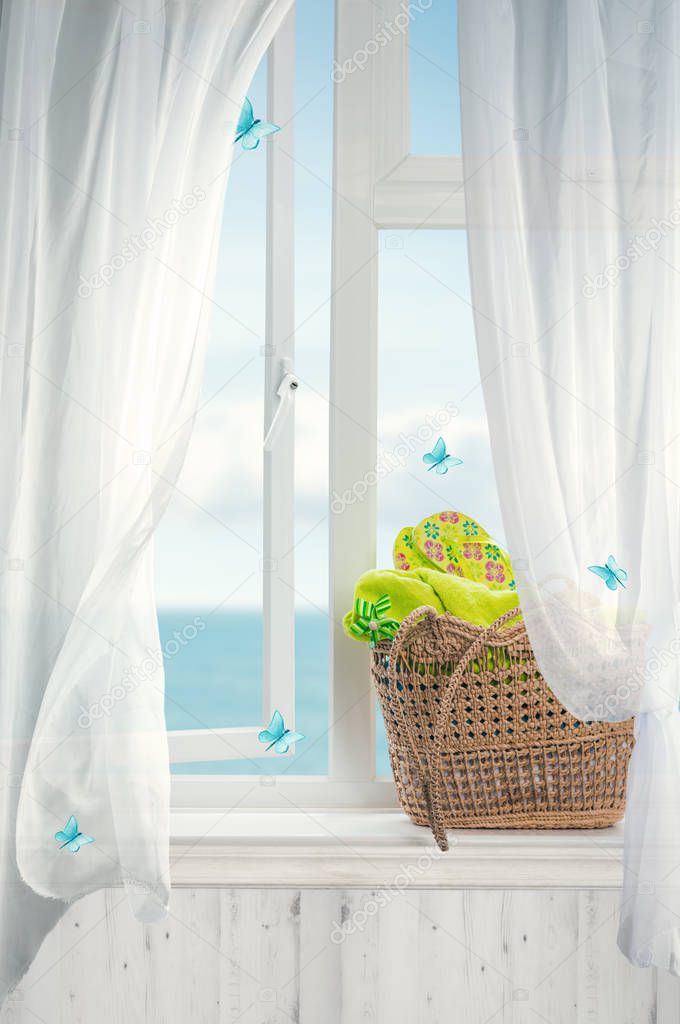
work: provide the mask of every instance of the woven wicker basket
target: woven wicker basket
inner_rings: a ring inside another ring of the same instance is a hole
[[[371,671],[385,721],[392,769],[401,806],[416,824],[430,826],[441,849],[447,849],[446,828],[599,828],[611,825],[623,817],[627,769],[634,742],[632,720],[619,723],[583,723],[574,718],[551,692],[538,669],[523,622],[508,624],[520,614],[515,610],[505,614],[486,630],[446,614],[439,617],[432,607],[420,607],[405,619],[393,641],[381,641],[372,652]]]

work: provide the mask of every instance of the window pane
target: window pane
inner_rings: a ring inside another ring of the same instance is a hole
[[[260,351],[265,339],[266,145],[278,145],[286,152],[285,124],[280,133],[253,152],[239,153],[232,168],[222,230],[212,332],[204,381],[204,400],[230,381],[200,412],[181,487],[194,501],[177,494],[160,530],[157,545],[159,622],[166,654],[166,715],[169,729],[258,725],[262,715],[262,442],[264,362]],[[296,371],[301,381],[295,397],[296,438],[295,569],[296,613],[296,728],[307,736],[293,757],[173,765],[177,774],[324,774],[327,770],[328,690],[328,386],[331,190],[332,92],[328,86],[332,64],[333,14],[331,1],[298,0],[295,141],[296,209]],[[168,641],[199,613],[204,624],[196,638],[171,657],[167,652]],[[257,112],[266,110],[266,68],[263,63],[249,92]]]
[[[457,36],[457,0],[437,0],[428,7],[417,2],[410,5],[411,19],[409,26],[409,70],[411,149],[414,154],[431,155],[457,154],[461,153]]]
[[[295,366],[301,383],[296,395],[295,524],[296,653],[296,726],[308,739],[299,745],[291,773],[324,775],[328,769],[328,697],[329,681],[328,556],[328,467],[331,235],[332,203],[332,152],[333,96],[329,84],[333,58],[333,0],[297,0],[296,118],[295,123],[295,233],[296,301]]]
[[[465,231],[383,232],[380,258],[379,301],[379,452],[394,469],[382,477],[378,485],[378,567],[392,568],[392,546],[399,530],[407,526],[415,526],[427,516],[445,510],[462,510],[478,520],[500,543],[504,542],[478,367],[471,306]],[[450,453],[463,459],[463,465],[451,468],[444,476],[429,472],[421,460],[441,434]],[[378,713],[377,774],[389,774],[382,720]],[[420,428],[431,438],[418,439]],[[437,426],[440,413],[449,420]]]
[[[156,539],[156,579],[159,620],[166,672],[166,717],[168,729],[220,727],[254,724],[260,720],[262,643],[262,442],[264,359],[261,353],[264,337],[266,151],[262,148],[249,154],[238,150],[232,168],[221,235],[216,280],[212,292],[211,325],[200,406],[184,469]],[[198,616],[202,624],[197,636],[176,652],[171,639]],[[266,89],[266,69],[262,67],[250,92],[256,109],[264,109]]]

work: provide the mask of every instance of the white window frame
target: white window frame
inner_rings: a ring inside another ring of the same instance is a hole
[[[409,151],[408,33],[404,31],[377,50],[363,70],[356,69],[335,83],[331,313],[330,407],[330,495],[340,495],[373,471],[377,462],[378,262],[381,229],[463,228],[465,224],[461,157],[413,156]],[[347,506],[340,515],[329,510],[330,593],[329,772],[324,776],[173,776],[172,787],[174,808],[234,807],[275,808],[390,808],[398,805],[392,780],[376,778],[375,705],[365,648],[346,639],[341,618],[352,604],[355,581],[376,559],[376,490],[369,486],[364,499]],[[281,359],[291,358],[294,332],[293,282],[293,162],[277,158],[275,145],[269,147],[268,186],[268,296],[267,345],[273,348],[268,377],[268,418],[282,371]],[[402,0],[382,0],[380,7],[365,0],[335,0],[335,67],[347,66],[384,25],[403,10]],[[289,126],[294,122],[294,16],[289,15],[269,53],[269,118]],[[290,722],[294,711],[293,636],[279,637],[265,653],[265,704],[282,691]],[[268,555],[292,550],[293,418],[286,427],[285,460],[265,478],[265,488],[291,504],[291,519],[270,532]],[[250,743],[248,756],[263,756],[254,731],[214,730],[212,740],[199,729],[193,742],[171,735],[171,750],[189,749],[193,760],[225,759],[224,738]],[[275,565],[265,589],[265,614],[274,614],[277,607],[294,616],[291,559]],[[277,588],[276,573],[290,585]],[[290,666],[280,679],[280,665]]]
[[[168,736],[170,761],[183,763],[279,757],[260,743],[257,736],[276,708],[283,712],[287,728],[295,729],[294,478],[294,411],[292,395],[279,396],[279,388],[293,371],[295,322],[294,301],[294,189],[293,161],[274,146],[267,146],[267,194],[266,311],[263,436],[267,436],[276,416],[276,434],[270,450],[263,450],[263,691],[260,723],[239,727],[169,731]],[[293,147],[295,55],[295,12],[285,19],[267,55],[267,117],[275,123],[286,126],[286,142],[289,153]]]

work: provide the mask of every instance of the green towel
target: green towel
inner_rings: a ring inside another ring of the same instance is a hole
[[[401,623],[408,614],[419,606],[428,605],[434,607],[440,614],[446,611],[473,624],[485,627],[489,626],[500,616],[518,606],[516,590],[491,590],[487,585],[434,569],[416,568],[408,571],[394,570],[372,570],[362,575],[355,586],[355,599],[361,599],[375,604],[385,593],[390,597],[391,606],[386,615]],[[357,619],[354,609],[345,615],[343,624],[346,634],[354,639],[369,640],[369,633],[359,638],[350,632],[350,627]]]

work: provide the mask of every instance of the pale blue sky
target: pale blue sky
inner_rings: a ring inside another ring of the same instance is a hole
[[[266,145],[287,145],[287,128],[252,152],[237,151],[228,189],[214,297],[215,302],[204,382],[204,399],[220,391],[202,409],[179,490],[157,535],[157,603],[162,607],[210,608],[225,600],[224,610],[260,606],[262,389],[264,329],[265,189]],[[422,465],[423,445],[379,487],[379,564],[389,566],[392,538],[399,528],[442,508],[460,508],[479,519],[497,537],[502,537],[473,342],[465,238],[462,232],[384,232],[380,260],[380,349],[379,442],[386,451],[450,400],[460,406],[460,414],[443,433],[451,451],[464,459],[464,465],[438,479]],[[296,366],[302,382],[296,397],[297,444],[296,587],[300,608],[327,606],[328,382],[330,268],[333,17],[331,0],[297,0],[298,47],[295,132],[296,212]],[[443,154],[460,151],[454,4],[449,0],[433,0],[432,7],[413,18],[410,40],[412,150],[419,153]],[[261,67],[249,92],[257,116],[265,116],[266,70]]]

